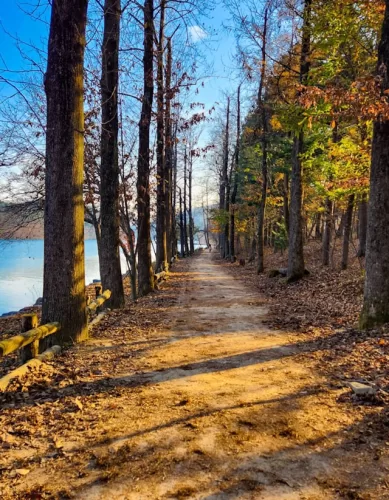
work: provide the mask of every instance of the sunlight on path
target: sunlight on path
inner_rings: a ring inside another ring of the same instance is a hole
[[[4,437],[12,440],[0,458],[0,464],[10,484],[5,500],[32,498],[76,498],[82,500],[247,500],[377,498],[376,490],[387,475],[384,459],[372,462],[372,452],[358,446],[361,429],[366,429],[368,415],[336,401],[344,389],[332,385],[317,372],[317,365],[306,353],[317,347],[297,334],[272,330],[266,326],[267,306],[258,292],[235,278],[208,252],[177,263],[166,286],[122,310],[108,314],[91,339],[64,352],[52,365],[50,374],[32,375],[26,392],[10,393]],[[19,478],[15,469],[24,472]]]
[[[270,330],[262,323],[266,316],[266,308],[257,295],[227,274],[205,253],[199,258],[194,259],[178,304],[168,316],[168,327],[162,334],[168,341],[148,351],[141,374],[123,373],[115,376],[116,380],[143,386],[132,404],[124,408],[121,418],[128,418],[128,431],[124,436],[122,428],[110,432],[111,447],[99,447],[100,461],[112,461],[112,456],[118,456],[119,464],[124,459],[128,468],[106,485],[99,484],[83,491],[81,497],[91,499],[116,498],[137,499],[241,499],[317,499],[334,497],[322,487],[336,466],[338,459],[335,442],[342,440],[342,430],[351,422],[347,416],[335,413],[318,377],[295,358],[302,348],[291,335]]]

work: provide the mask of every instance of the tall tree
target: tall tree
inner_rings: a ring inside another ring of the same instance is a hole
[[[180,229],[180,241],[181,253],[181,257],[185,257],[185,246],[184,239],[185,241],[184,228],[183,209],[182,192],[181,188],[177,188],[179,189],[179,217],[180,225],[179,223]]]
[[[44,344],[61,341],[79,341],[87,338],[87,324],[85,290],[83,173],[84,151],[84,118],[83,99],[84,85],[83,72],[87,10],[88,0],[53,0],[51,14],[47,69],[45,77],[45,87],[47,103],[46,156],[44,241],[44,273],[42,323],[57,321],[61,324],[61,331],[56,336],[50,336]]]
[[[264,12],[263,31],[261,50],[261,62],[260,81],[258,93],[258,111],[260,124],[261,134],[262,163],[261,167],[262,175],[262,181],[261,198],[258,213],[258,257],[257,274],[264,272],[264,230],[266,202],[267,198],[268,158],[268,120],[264,95],[265,80],[267,60],[267,40],[268,32],[269,6],[267,5]]]
[[[291,193],[289,223],[289,246],[287,276],[289,281],[297,280],[303,277],[305,269],[303,245],[302,193],[302,162],[301,157],[304,147],[304,133],[301,129],[296,135],[294,139],[293,150],[291,182]],[[300,64],[299,80],[302,85],[307,84],[310,67],[311,33],[311,12],[312,0],[304,0],[302,35],[301,45]]]
[[[138,217],[138,241],[137,245],[138,253],[138,293],[141,297],[154,289],[154,280],[151,257],[151,244],[150,199],[150,132],[154,86],[153,67],[153,47],[154,25],[154,7],[153,0],[145,0],[144,9],[144,44],[143,67],[143,76],[144,90],[143,94],[141,115],[139,125],[139,141],[137,191]]]
[[[351,235],[352,225],[353,213],[355,194],[353,193],[348,196],[347,208],[345,214],[344,222],[343,239],[342,252],[341,269],[346,270],[348,265],[349,248]]]
[[[229,158],[230,118],[230,98],[228,95],[227,100],[226,120],[224,141],[223,156],[222,178],[224,206],[222,207],[226,216],[229,212],[230,197],[229,180],[228,170],[229,162]],[[221,249],[221,254],[222,258],[226,258],[228,254],[229,250],[229,220],[227,219],[224,225],[223,232],[223,240],[222,238],[223,245]]]
[[[324,226],[322,246],[322,263],[324,266],[328,266],[330,262],[331,238],[333,227],[333,211],[334,205],[330,197],[327,195],[325,202],[324,222]]]
[[[174,189],[173,184],[173,148],[172,125],[171,107],[172,93],[171,89],[172,69],[172,41],[169,37],[167,41],[166,58],[165,83],[165,201],[166,211],[165,215],[166,219],[167,260],[169,265],[174,254],[174,242],[173,227],[174,229],[173,218],[175,215],[173,211],[173,193]]]
[[[191,151],[189,159],[188,178],[188,207],[189,229],[189,251],[192,256],[194,252],[194,222],[192,208],[192,195],[193,167],[193,155]]]
[[[178,252],[178,243],[176,221],[177,197],[177,160],[178,162],[177,145],[176,137],[177,131],[177,126],[175,126],[175,130],[171,140],[174,144],[174,150],[172,162],[172,183],[171,187],[172,195],[171,225],[172,231],[172,256],[175,257]]]
[[[389,120],[387,116],[378,116],[374,123],[371,163],[370,186],[370,195],[368,211],[368,222],[366,252],[366,274],[363,309],[360,318],[360,326],[364,328],[384,323],[389,321],[389,187]],[[381,87],[382,99],[387,100],[389,89],[389,0],[385,0],[385,13],[378,53],[378,73],[381,80]]]
[[[183,202],[183,219],[184,223],[183,224],[184,242],[185,256],[189,256],[188,236],[187,217],[187,181],[188,165],[187,146],[185,146],[184,159],[184,179]]]
[[[156,148],[157,158],[157,206],[156,229],[156,270],[167,270],[168,266],[167,259],[167,240],[166,227],[167,223],[166,188],[165,155],[165,148],[164,144],[165,138],[165,120],[164,97],[165,92],[164,85],[164,50],[165,28],[165,14],[166,0],[161,0],[159,8],[159,34],[157,46],[157,144]]]
[[[366,249],[367,225],[367,215],[368,207],[367,198],[366,194],[363,194],[362,198],[359,205],[358,216],[358,232],[359,244],[357,253],[358,257],[364,257]]]
[[[119,218],[119,175],[118,152],[118,95],[119,73],[119,49],[121,6],[120,0],[105,0],[104,11],[104,32],[102,48],[101,101],[102,114],[101,137],[100,193],[101,199],[100,203],[101,219],[101,247],[100,270],[103,289],[110,289],[112,293],[111,297],[107,304],[112,308],[121,308],[124,304],[124,292],[120,261]]]
[[[236,140],[235,153],[234,164],[235,162],[234,177],[233,188],[231,194],[230,219],[230,245],[229,254],[232,263],[235,258],[235,205],[238,187],[239,162],[240,158],[240,149],[241,111],[241,101],[240,97],[241,89],[241,84],[239,84],[237,92],[237,111],[236,134]]]

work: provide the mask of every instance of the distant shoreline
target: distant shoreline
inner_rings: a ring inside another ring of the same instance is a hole
[[[44,238],[38,237],[23,237],[5,238],[1,238],[1,235],[0,238],[0,242],[7,242],[24,241],[44,241]],[[88,237],[83,239],[85,240],[83,241],[96,241],[96,238],[92,237]]]

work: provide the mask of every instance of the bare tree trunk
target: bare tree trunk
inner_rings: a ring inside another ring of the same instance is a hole
[[[363,307],[360,319],[360,326],[364,328],[381,324],[389,321],[389,254],[387,250],[389,242],[389,121],[383,118],[377,120],[374,124],[370,181],[370,197],[368,211],[368,221],[366,255],[366,275]],[[389,67],[389,0],[387,0],[384,21],[378,55],[378,71],[382,79],[382,96],[386,94],[389,88],[389,80],[387,68]]]
[[[189,160],[188,181],[189,201],[188,205],[189,227],[189,236],[190,254],[194,254],[194,223],[192,211],[192,180],[193,162],[192,155],[191,155]]]
[[[226,190],[225,205],[225,209],[226,223],[224,229],[224,258],[228,258],[229,256],[230,241],[229,226],[230,204],[230,195],[231,181],[231,177],[229,177],[227,181]]]
[[[366,253],[366,276],[364,294],[364,302],[359,325],[364,328],[375,326],[389,321],[389,198],[389,120],[383,118],[377,120],[374,124],[370,181],[370,195],[368,213],[368,223]],[[386,8],[378,54],[378,70],[382,79],[381,89],[382,96],[386,96],[389,86],[389,77],[388,73],[389,63],[389,0],[385,0]]]
[[[348,198],[348,202],[344,220],[343,241],[342,253],[341,268],[343,270],[347,269],[348,264],[349,250],[349,246],[351,235],[352,223],[354,203],[355,195],[351,194]]]
[[[267,166],[268,146],[268,128],[266,106],[264,100],[263,91],[265,83],[266,63],[267,36],[269,8],[267,6],[264,12],[263,37],[262,35],[261,61],[261,69],[260,82],[258,94],[258,111],[260,115],[261,129],[262,164],[261,167],[262,179],[261,198],[258,213],[258,237],[257,235],[258,258],[257,273],[259,274],[264,271],[264,235],[265,213],[267,197],[268,170]]]
[[[332,234],[334,231],[335,237],[338,236],[338,231],[336,230],[336,226],[334,214],[335,205],[333,201],[327,196],[325,203],[324,223],[324,227],[322,245],[322,264],[327,267],[330,263],[331,249],[331,244]],[[337,122],[333,130],[332,139],[333,143],[339,142],[338,127]],[[332,175],[328,178],[332,183]],[[343,221],[343,215],[342,218]]]
[[[208,225],[208,221],[206,216],[206,212],[204,207],[204,203],[202,203],[203,220],[204,228],[204,237],[206,246],[209,247],[210,241],[209,243]]]
[[[289,229],[290,225],[289,220],[290,220],[289,213],[289,177],[288,173],[285,173],[284,176],[283,203],[284,219],[285,224],[286,232],[288,235],[289,233]]]
[[[133,301],[137,300],[137,268],[135,242],[135,234],[131,227],[131,221],[130,212],[128,204],[128,198],[125,171],[124,146],[123,121],[122,114],[122,108],[120,108],[121,114],[120,120],[121,124],[120,130],[121,136],[121,163],[119,171],[121,176],[122,198],[122,208],[121,227],[127,238],[130,252],[128,256],[126,255],[127,262],[129,263],[130,269],[131,291]],[[122,250],[124,246],[121,244]],[[119,238],[120,240],[120,233]]]
[[[358,253],[357,252],[358,257],[365,257],[366,246],[367,224],[367,217],[368,207],[367,198],[366,194],[364,194],[361,201],[359,206],[358,223],[358,236],[359,240]]]
[[[319,211],[316,215],[315,228],[315,237],[316,239],[320,239],[322,235],[321,232],[321,214]]]
[[[237,193],[238,185],[239,166],[240,154],[240,146],[241,112],[240,94],[241,90],[241,85],[239,85],[237,92],[237,112],[236,135],[235,160],[235,167],[233,189],[231,195],[230,222],[230,248],[229,252],[232,263],[235,257],[235,205]]]
[[[224,210],[225,204],[226,187],[225,180],[224,176],[222,171],[219,181],[220,181],[219,188],[219,210],[222,211]],[[221,229],[218,236],[218,242],[220,254],[220,257],[223,258],[224,256],[224,233],[223,228],[219,228]]]
[[[230,192],[229,178],[228,174],[229,154],[229,132],[230,110],[230,96],[227,99],[226,125],[225,132],[225,138],[223,158],[223,174],[224,196],[224,204],[223,208],[225,212],[225,216],[228,217],[229,212]],[[228,219],[224,226],[223,244],[223,248],[221,250],[222,258],[226,258],[228,254],[229,246],[229,223]]]
[[[166,176],[165,183],[166,229],[167,261],[169,266],[174,253],[173,248],[173,230],[174,226],[173,217],[173,150],[172,129],[171,106],[171,91],[172,59],[172,45],[171,38],[169,38],[167,44],[166,70],[165,83],[165,178]]]
[[[144,13],[144,55],[143,59],[144,87],[141,115],[139,125],[139,143],[137,188],[138,204],[138,293],[141,297],[154,289],[154,276],[152,267],[151,254],[150,191],[149,185],[150,167],[150,128],[152,111],[153,93],[153,59],[154,11],[153,0],[145,0]]]
[[[292,165],[291,188],[290,217],[288,264],[287,277],[289,282],[301,279],[304,275],[305,267],[304,260],[303,237],[302,200],[302,167],[301,156],[304,146],[304,134],[301,130],[294,139]],[[304,85],[307,81],[310,67],[310,40],[311,36],[310,31],[311,6],[312,0],[304,0],[303,25],[303,30],[301,46],[300,65],[300,83]]]
[[[157,149],[157,205],[156,228],[156,270],[166,271],[168,267],[167,257],[166,218],[166,182],[165,161],[164,150],[165,152],[164,140],[165,136],[164,123],[164,89],[163,66],[164,35],[165,21],[165,10],[166,0],[161,0],[160,4],[159,35],[157,49]]]
[[[172,219],[171,225],[172,227],[172,256],[176,256],[178,252],[177,232],[176,221],[176,215],[177,197],[176,193],[177,189],[177,141],[172,141],[175,143],[174,150],[174,156],[172,166],[173,164],[173,179],[172,188],[173,200],[172,215],[171,213]],[[173,137],[176,138],[176,130]]]
[[[325,203],[325,213],[324,228],[322,246],[322,263],[324,266],[328,266],[330,262],[330,250],[332,233],[333,225],[333,204],[330,198],[327,196]]]
[[[70,0],[66,2],[53,0],[50,27],[47,71],[45,77],[45,87],[47,103],[46,158],[45,194],[44,255],[44,276],[42,318],[42,324],[55,321],[61,324],[60,332],[47,338],[41,345],[42,350],[53,344],[84,340],[88,336],[86,311],[84,253],[84,204],[83,200],[84,148],[83,71],[87,6],[87,0]]]
[[[344,212],[341,214],[340,221],[338,228],[336,230],[336,236],[340,238],[341,237],[342,237],[344,230],[346,213]]]
[[[181,257],[185,257],[185,243],[184,241],[185,239],[184,228],[183,209],[182,192],[180,188],[179,190],[179,194],[180,214],[180,239],[181,253]]]
[[[252,240],[251,246],[251,250],[250,255],[248,261],[249,263],[255,261],[256,251],[256,240],[255,235]]]
[[[90,175],[90,173],[84,164],[84,170],[85,180],[87,184],[88,190],[92,197],[91,204],[91,208],[90,212],[86,206],[85,210],[88,215],[87,222],[91,222],[94,228],[96,240],[98,251],[99,263],[101,259],[101,234],[100,219],[96,205],[96,202],[93,196],[93,192],[94,190],[92,185],[92,181]]]
[[[189,256],[188,236],[187,219],[187,151],[185,146],[184,167],[184,186],[183,203],[184,233],[184,240],[185,256]]]
[[[304,141],[303,133],[301,131],[294,141],[294,146],[292,166],[291,191],[290,214],[289,246],[288,263],[288,281],[293,281],[303,278],[305,266],[304,262],[303,241],[302,199],[302,168],[300,154],[302,153]]]
[[[120,308],[124,306],[124,292],[120,261],[119,218],[119,175],[118,152],[118,94],[119,72],[119,48],[121,5],[120,0],[105,0],[104,11],[104,33],[102,49],[101,102],[102,108],[101,153],[100,176],[101,176],[100,191],[101,199],[100,203],[101,219],[101,248],[100,271],[103,288],[111,290],[112,296],[107,302],[107,306],[111,308]]]

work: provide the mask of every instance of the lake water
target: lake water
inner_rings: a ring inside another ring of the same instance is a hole
[[[16,240],[7,242],[0,241],[0,315],[10,311],[16,311],[24,307],[29,306],[34,304],[37,298],[42,296],[43,286],[43,240]],[[95,240],[85,240],[85,256],[86,282],[87,284],[100,277],[99,268],[97,245]],[[126,272],[125,262],[122,258],[122,273]]]

